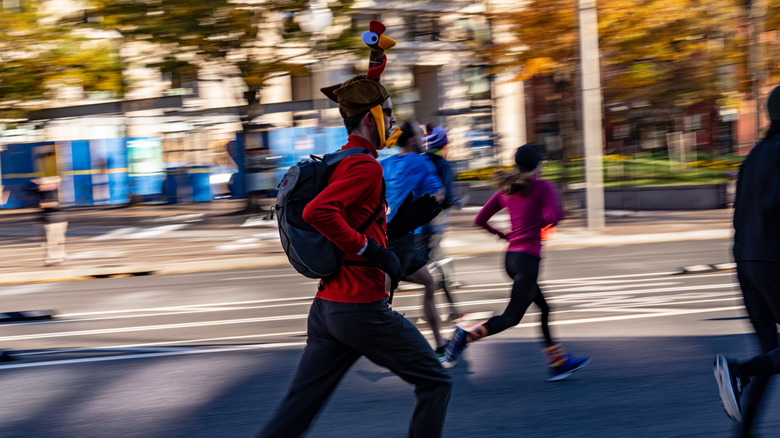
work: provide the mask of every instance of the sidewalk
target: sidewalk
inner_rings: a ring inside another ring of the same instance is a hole
[[[262,220],[262,215],[244,212],[245,201],[224,199],[205,203],[139,206],[118,208],[101,207],[68,211],[69,222],[66,246],[69,256],[64,263],[54,266],[43,266],[44,251],[35,209],[0,210],[0,242],[4,249],[0,257],[0,284],[75,280],[116,276],[163,274],[289,265],[279,243],[275,221]],[[687,211],[607,211],[606,228],[596,231],[588,230],[584,211],[573,212],[558,227],[555,239],[545,242],[546,249],[659,242],[731,238],[731,209]],[[504,251],[505,244],[473,227],[471,223],[479,208],[470,207],[452,213],[450,228],[443,242],[446,253],[456,255]],[[497,227],[508,227],[508,217],[499,215],[493,219]]]

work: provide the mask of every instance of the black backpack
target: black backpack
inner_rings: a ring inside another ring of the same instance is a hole
[[[305,206],[324,189],[335,165],[346,157],[361,153],[368,153],[364,148],[353,147],[319,157],[311,154],[311,160],[303,160],[290,167],[279,184],[275,207],[277,215],[281,244],[292,266],[300,273],[309,278],[326,278],[335,273],[342,265],[348,263],[343,258],[343,252],[334,244],[312,226],[304,221],[302,216]],[[363,234],[373,220],[377,220],[384,204],[384,195],[370,217],[355,230]],[[376,266],[370,263],[348,261],[351,265]]]

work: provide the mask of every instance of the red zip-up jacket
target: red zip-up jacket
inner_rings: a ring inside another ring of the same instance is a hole
[[[357,254],[367,242],[366,238],[370,237],[382,247],[386,247],[385,208],[381,209],[378,220],[372,221],[363,235],[356,231],[372,214],[382,200],[382,188],[383,174],[381,165],[376,161],[377,153],[369,141],[358,136],[350,135],[347,142],[342,148],[359,147],[366,149],[372,155],[362,154],[353,155],[340,161],[329,178],[326,188],[305,207],[302,218],[339,247],[344,253],[347,260],[366,262],[365,258]],[[325,300],[350,303],[367,303],[381,300],[386,297],[384,272],[377,268],[362,266],[344,265],[335,275],[323,280],[316,296]]]

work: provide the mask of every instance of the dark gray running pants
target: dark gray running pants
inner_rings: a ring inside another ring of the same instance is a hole
[[[305,432],[318,412],[349,368],[362,356],[381,366],[385,367],[406,381],[414,385],[417,401],[409,428],[409,436],[415,438],[440,438],[451,391],[451,378],[439,362],[428,342],[411,322],[390,308],[385,300],[368,304],[340,303],[315,299],[311,307],[308,319],[308,337],[305,349],[289,391],[274,415],[259,434],[259,438],[297,437]],[[349,435],[349,424],[344,424],[345,436]]]

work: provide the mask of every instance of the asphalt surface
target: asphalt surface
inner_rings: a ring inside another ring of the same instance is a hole
[[[69,220],[66,248],[69,257],[61,264],[45,267],[42,231],[35,209],[0,210],[0,242],[4,249],[0,255],[0,284],[75,280],[116,276],[164,274],[279,266],[287,266],[287,261],[279,243],[276,221],[267,219],[268,212],[252,213],[244,211],[244,200],[224,200],[202,203],[84,208],[67,211]],[[556,236],[544,244],[547,249],[676,241],[691,241],[731,237],[731,209],[696,211],[607,211],[606,228],[593,231],[587,229],[584,211],[574,211],[558,227]],[[470,225],[479,208],[469,207],[452,213],[450,226],[443,243],[446,254],[455,255],[503,251],[505,244]],[[494,219],[497,226],[508,227],[508,217],[498,214]]]
[[[10,349],[17,360],[0,365],[4,404],[0,404],[0,435],[4,438],[93,438],[115,436],[153,438],[251,437],[270,417],[288,388],[305,342],[306,316],[316,285],[287,266],[0,286],[1,301],[12,309],[44,304],[60,310],[55,320],[0,325],[0,345]],[[548,248],[542,267],[541,285],[553,309],[553,334],[574,354],[591,356],[593,362],[564,382],[547,382],[543,355],[539,349],[538,311],[533,305],[520,325],[468,346],[460,361],[448,369],[455,383],[444,431],[444,437],[487,437],[666,438],[730,436],[735,424],[721,410],[710,363],[717,352],[745,359],[756,348],[732,269],[680,274],[678,268],[684,265],[722,265],[730,259],[728,238],[619,245]],[[414,403],[413,388],[387,370],[362,358],[352,367],[312,425],[307,437],[342,438],[404,437]],[[458,309],[466,314],[463,324],[483,319],[505,307],[510,283],[503,270],[501,251],[453,255],[458,277],[465,285],[454,292]],[[420,287],[405,283],[395,298],[394,308],[408,317],[430,341],[431,333],[421,317]],[[777,436],[780,418],[770,414],[779,401],[775,390],[766,400],[766,413],[758,426],[757,436]],[[441,295],[437,294],[440,312],[449,310]],[[452,329],[445,323],[445,337]]]

